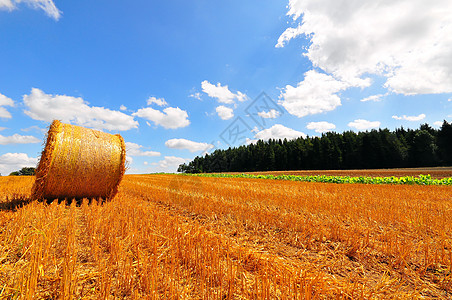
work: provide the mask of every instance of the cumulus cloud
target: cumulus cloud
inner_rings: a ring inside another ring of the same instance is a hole
[[[448,0],[438,0],[433,3],[422,0],[399,0],[395,1],[379,0],[348,1],[324,0],[289,0],[288,13],[295,20],[300,20],[298,27],[286,29],[279,39],[275,47],[281,47],[293,38],[303,35],[311,42],[304,54],[315,66],[332,75],[337,79],[355,86],[365,82],[369,74],[387,77],[384,87],[396,93],[407,95],[452,92],[452,57],[449,52],[452,47],[452,24],[449,19],[452,14],[452,2]]]
[[[164,127],[166,129],[175,129],[185,127],[189,125],[190,123],[187,112],[183,110],[178,107],[174,108],[175,107],[168,107],[161,111],[149,107],[143,108],[138,110],[137,112],[132,114],[133,116],[137,116],[148,120],[152,122],[156,125]]]
[[[38,88],[32,88],[30,95],[24,95],[23,100],[26,107],[25,114],[33,119],[43,121],[50,122],[55,119],[61,120],[66,123],[71,123],[82,126],[103,130],[127,130],[138,127],[138,123],[133,117],[118,111],[111,110],[103,107],[98,107],[90,106],[82,98],[63,95],[56,95],[46,94]]]
[[[124,105],[121,105],[120,108],[121,111],[126,111],[127,109],[128,108]]]
[[[233,117],[234,117],[233,109],[222,105],[216,108],[216,112],[217,112],[219,117],[223,120],[227,120],[232,118]]]
[[[347,88],[349,86],[343,82],[337,80],[332,76],[321,73],[314,70],[311,70],[305,73],[305,78],[295,87],[288,85],[281,92],[279,104],[281,104],[291,114],[300,118],[308,115],[317,114],[334,110],[337,107],[341,105],[341,100],[337,93]]]
[[[35,131],[39,133],[44,134],[48,131],[47,130],[46,128],[42,128],[38,126],[34,125],[35,126],[31,126],[26,128],[21,129],[21,131],[26,132]]]
[[[219,83],[215,85],[205,80],[201,83],[202,91],[210,97],[216,99],[219,103],[230,104],[234,104],[234,107],[236,107],[236,100],[240,102],[247,101],[247,95],[239,91],[234,93],[230,91],[228,85],[223,86]],[[233,109],[222,105],[215,108],[218,115],[222,120],[226,120],[230,119],[234,116]],[[200,99],[199,93],[190,96]]]
[[[17,8],[17,4],[24,3],[25,3],[30,7],[34,9],[40,9],[44,11],[47,15],[48,16],[58,21],[61,16],[61,11],[57,8],[52,0],[12,0],[14,1],[8,0],[0,0],[0,9],[5,9],[11,11]]]
[[[436,121],[432,124],[437,127],[441,127],[443,125],[443,121]]]
[[[12,117],[10,113],[2,106],[8,106],[13,107],[14,105],[14,101],[11,99],[0,93],[0,118],[9,119]]]
[[[15,6],[11,0],[0,0],[0,9],[8,10],[10,11],[14,9],[15,7]]]
[[[312,122],[308,123],[307,128],[308,129],[315,130],[315,132],[321,133],[330,131],[336,128],[335,124],[330,123],[325,121],[320,121],[322,122]]]
[[[351,122],[349,122],[348,125],[349,127],[354,128],[358,130],[366,130],[380,127],[381,123],[382,122],[376,121],[370,121],[362,119],[358,119]]]
[[[247,96],[239,91],[236,93],[234,93],[229,90],[228,85],[223,86],[219,83],[216,85],[212,84],[206,80],[201,83],[202,91],[212,98],[216,98],[218,102],[226,104],[234,104],[236,99],[241,102],[247,100]]]
[[[154,172],[169,172],[173,173],[176,172],[179,165],[190,161],[190,159],[185,159],[180,157],[170,156],[165,156],[164,159],[156,163],[152,163],[153,167],[155,165]]]
[[[280,124],[276,124],[271,127],[267,129],[264,129],[255,133],[254,138],[253,140],[249,139],[247,139],[247,143],[254,143],[258,140],[281,139],[285,139],[285,138],[289,140],[294,139],[301,137],[305,138],[306,134],[284,126]]]
[[[292,28],[290,27],[285,30],[278,39],[278,41],[276,45],[275,46],[276,48],[280,48],[284,47],[286,43],[290,41],[292,39],[304,34],[303,28],[302,28],[300,24],[298,27],[294,28]]]
[[[160,152],[152,151],[143,151],[140,149],[144,147],[143,146],[132,142],[126,142],[126,152],[128,156],[147,156],[151,157],[156,156],[160,156],[161,154]]]
[[[5,109],[6,108],[0,106],[0,118],[7,119],[13,118],[12,117],[9,111]]]
[[[168,148],[177,149],[186,149],[190,151],[191,152],[197,152],[201,151],[205,152],[212,148],[214,148],[214,145],[206,143],[196,142],[190,140],[184,139],[171,139],[167,141],[166,140],[165,144]]]
[[[280,112],[274,109],[272,109],[268,111],[257,112],[258,116],[262,117],[263,118],[269,118],[274,119],[280,116]]]
[[[15,134],[11,136],[6,136],[0,135],[0,145],[16,144],[20,144],[37,143],[41,142],[41,140],[33,136],[27,136],[16,134]]]
[[[387,96],[384,94],[379,94],[375,95],[372,95],[368,97],[364,98],[359,101],[363,102],[367,102],[371,101],[374,102],[378,102],[382,100],[382,97]]]
[[[393,115],[392,118],[398,120],[414,121],[418,121],[423,120],[426,116],[425,114],[421,114],[417,116],[405,116],[407,115],[399,116]]]
[[[14,171],[19,170],[24,167],[34,167],[37,165],[38,159],[33,157],[29,157],[26,153],[7,153],[0,156],[0,173],[3,175],[7,175]]]
[[[166,101],[162,98],[150,97],[147,101],[147,105],[150,105],[155,104],[159,106],[166,106],[168,105]]]
[[[0,106],[14,106],[14,101],[11,99],[0,93]]]
[[[194,99],[201,100],[201,94],[199,92],[195,92],[195,93],[189,95],[189,97],[196,98]]]

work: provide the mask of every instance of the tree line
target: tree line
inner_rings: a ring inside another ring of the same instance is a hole
[[[23,167],[23,168],[17,171],[14,171],[9,174],[9,176],[31,176],[35,175],[35,172],[37,170],[33,167]]]
[[[301,137],[291,140],[271,139],[267,141],[260,140],[255,143],[225,150],[217,149],[213,153],[195,157],[190,163],[179,165],[178,172],[191,173],[238,172],[292,170],[362,169],[448,166],[452,166],[452,124],[445,121],[439,129],[435,129],[427,124],[421,125],[419,129],[406,129],[402,127],[393,131],[383,129],[360,132],[346,131],[342,133],[328,132],[319,137]]]

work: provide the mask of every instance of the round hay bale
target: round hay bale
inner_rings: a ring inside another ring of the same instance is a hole
[[[36,180],[32,192],[32,197],[36,199],[46,199],[51,200],[59,198],[77,199],[86,198],[100,198],[109,199],[114,197],[118,190],[119,184],[125,172],[125,164],[126,152],[124,140],[119,134],[114,135],[95,130],[63,123],[55,119],[51,125],[47,135],[47,141],[39,162],[36,172]]]

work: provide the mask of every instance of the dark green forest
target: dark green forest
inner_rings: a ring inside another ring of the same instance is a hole
[[[179,165],[178,172],[191,173],[237,172],[292,170],[365,169],[416,167],[452,166],[452,123],[444,121],[440,129],[435,129],[426,124],[421,125],[419,129],[407,129],[401,128],[394,131],[383,129],[360,132],[347,131],[342,133],[328,132],[319,137],[309,137],[290,140],[272,139],[265,141],[260,140],[255,143],[225,150],[217,149],[213,153],[195,157],[190,163]]]
[[[35,173],[36,169],[33,167],[23,167],[23,168],[17,171],[12,172],[8,175],[11,176],[31,176],[35,175]]]

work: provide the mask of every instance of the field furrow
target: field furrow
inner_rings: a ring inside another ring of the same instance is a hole
[[[447,299],[452,291],[452,187],[442,186],[348,185],[237,178],[211,178],[169,175],[126,175],[117,196],[108,203],[94,200],[39,202],[29,200],[32,178],[0,178],[0,260],[0,295],[5,298],[124,299],[277,299],[342,298],[346,299],[415,298],[429,297]]]

